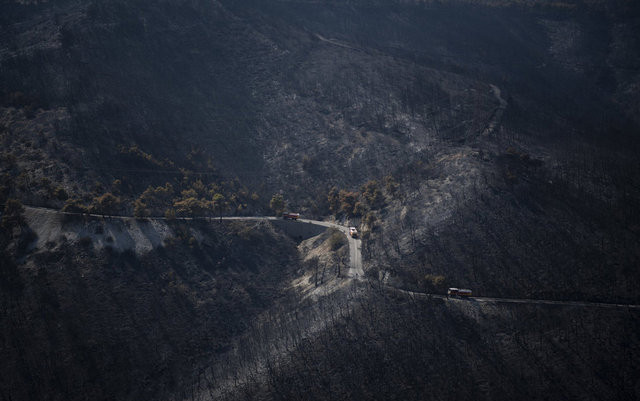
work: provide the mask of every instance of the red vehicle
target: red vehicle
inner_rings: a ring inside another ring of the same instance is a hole
[[[295,213],[287,212],[288,213],[283,213],[283,219],[288,220],[297,220],[300,216],[300,214],[299,213]]]
[[[447,295],[452,296],[470,297],[472,295],[472,291],[468,289],[449,288],[447,294]]]

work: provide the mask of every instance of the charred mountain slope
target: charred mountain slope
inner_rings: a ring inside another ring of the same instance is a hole
[[[372,294],[336,311],[338,323],[316,337],[300,342],[284,365],[271,369],[264,380],[239,388],[231,399],[323,400],[341,398],[364,400],[445,400],[453,398],[464,400],[508,400],[519,397],[535,400],[574,398],[614,400],[631,400],[638,397],[638,365],[633,358],[639,351],[636,327],[637,311],[590,309],[577,309],[565,307],[477,305],[470,301],[415,300]]]
[[[282,191],[289,206],[308,215],[329,216],[361,226],[369,279],[407,288],[440,292],[446,284],[468,286],[483,294],[637,302],[640,277],[640,170],[638,144],[640,61],[638,4],[628,1],[392,1],[74,0],[26,1],[0,1],[0,197],[61,207],[65,197],[96,198],[117,181],[125,212],[147,186],[171,184],[179,195],[195,185],[208,196],[213,183],[238,176],[263,204],[275,191]],[[266,230],[254,238],[243,231],[207,231],[204,249],[186,226],[184,241],[141,257],[91,248],[87,240],[51,244],[51,249],[33,253],[30,231],[9,226],[2,241],[3,353],[2,397],[16,399],[122,398],[153,399],[184,393],[201,364],[243,332],[246,320],[271,306],[296,255],[293,244]],[[449,398],[436,390],[453,385],[459,398],[471,398],[503,383],[509,396],[523,395],[521,387],[562,397],[635,398],[636,358],[623,359],[637,351],[636,320],[614,312],[603,328],[604,315],[577,315],[576,326],[562,326],[575,316],[555,310],[498,311],[495,320],[437,305],[395,304],[373,299],[374,312],[354,315],[293,353],[290,363],[273,372],[265,388],[245,389],[258,398],[284,398],[302,393],[317,399],[359,397]],[[269,282],[264,294],[241,283],[246,278]],[[500,333],[506,333],[505,350],[484,347]],[[584,384],[580,389],[553,385],[569,378]],[[571,366],[581,366],[584,377],[576,378]],[[447,374],[441,376],[429,361],[435,361]],[[372,386],[354,389],[356,378]],[[451,353],[430,353],[435,345]]]
[[[372,4],[324,2],[146,2],[125,0],[105,2],[60,1],[31,4],[3,2],[1,69],[5,153],[12,153],[33,181],[44,177],[59,183],[67,175],[80,184],[75,192],[86,192],[96,179],[105,182],[125,178],[137,183],[137,191],[150,182],[164,183],[168,174],[182,168],[224,176],[238,176],[244,183],[267,183],[265,190],[286,189],[293,202],[309,207],[308,185],[325,187],[332,184],[354,187],[388,172],[400,160],[419,160],[448,140],[464,141],[482,131],[496,105],[488,83],[498,84],[510,96],[512,129],[527,138],[565,138],[568,130],[581,136],[626,135],[635,117],[633,91],[626,90],[637,78],[637,45],[631,35],[637,28],[634,10],[623,3],[615,13],[596,14],[597,7],[486,7],[465,2],[400,4],[391,1]],[[121,151],[136,145],[147,157],[133,157]],[[28,146],[41,150],[34,156]],[[45,160],[61,164],[52,168]]]
[[[295,295],[288,287],[294,273],[299,267],[294,243],[265,224],[188,224],[177,222],[158,227],[169,234],[162,244],[149,251],[136,253],[131,250],[120,252],[87,236],[76,242],[60,238],[51,241],[41,249],[16,249],[13,245],[22,237],[1,238],[2,246],[0,341],[1,371],[0,396],[13,400],[162,399],[173,393],[180,394],[191,382],[193,375],[215,355],[228,350],[234,338],[242,334],[256,316]],[[125,235],[132,232],[127,221],[92,220],[88,224],[95,232]]]

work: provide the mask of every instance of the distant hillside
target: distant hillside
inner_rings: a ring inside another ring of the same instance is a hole
[[[241,335],[256,317],[294,295],[289,286],[299,267],[295,243],[265,224],[224,223],[145,222],[67,217],[46,212],[29,211],[21,230],[28,230],[31,224],[43,238],[40,245],[32,249],[14,249],[19,238],[10,238],[8,248],[4,230],[1,237],[0,306],[3,311],[0,321],[0,359],[0,394],[13,400],[57,399],[78,400],[86,398],[132,400],[164,399],[169,394],[181,392],[190,385],[194,373],[205,367],[210,358],[228,350],[236,337]]]
[[[469,302],[420,301],[382,296],[377,294],[353,305],[349,310],[334,308],[342,312],[334,326],[314,338],[299,342],[284,365],[269,371],[265,379],[240,386],[229,399],[325,400],[339,398],[366,400],[437,400],[454,398],[464,400],[510,400],[516,398],[539,400],[570,398],[613,400],[632,400],[638,396],[637,384],[638,366],[632,360],[638,352],[637,311],[560,308],[533,306],[504,307],[497,305],[478,307]]]
[[[496,83],[511,99],[506,128],[524,138],[549,140],[572,135],[606,138],[619,144],[635,128],[637,97],[626,89],[637,82],[637,14],[627,2],[608,14],[596,14],[578,2],[572,7],[519,7],[487,7],[467,2],[360,3],[318,2],[150,2],[121,0],[109,2],[59,1],[35,4],[6,3],[0,56],[3,108],[4,173],[9,172],[14,157],[19,167],[10,174],[33,183],[45,178],[77,195],[89,193],[97,180],[106,186],[116,179],[130,182],[129,196],[136,196],[149,184],[159,185],[181,177],[180,168],[205,174],[205,179],[235,178],[266,195],[283,188],[298,207],[312,208],[310,186],[326,191],[332,183],[353,188],[396,169],[400,160],[404,166],[442,147],[441,139],[472,141],[488,120],[496,103],[487,84]],[[13,179],[10,191],[25,195]]]

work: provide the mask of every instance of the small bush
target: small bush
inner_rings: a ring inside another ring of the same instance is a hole
[[[281,215],[284,211],[286,207],[286,204],[282,195],[280,194],[274,194],[270,201],[269,207],[273,210],[276,216]]]
[[[399,186],[399,185],[391,175],[387,175],[389,176],[384,177],[385,190],[386,190],[388,194],[393,195],[395,194]]]
[[[149,212],[146,205],[144,203],[141,199],[136,199],[134,202],[134,216],[138,219],[142,219],[149,216]]]
[[[170,208],[165,211],[164,215],[167,220],[175,220],[176,216],[176,213],[174,209]]]
[[[121,202],[120,198],[115,196],[108,192],[100,196],[95,197],[91,205],[90,210],[95,213],[99,213],[109,215],[113,214],[119,209]]]
[[[83,204],[82,200],[75,198],[71,198],[73,199],[68,199],[62,209],[62,212],[77,213],[86,213],[88,212],[88,208]]]
[[[370,230],[373,230],[376,224],[377,220],[376,215],[372,212],[368,212],[365,216],[363,220],[363,223],[367,226],[368,226]]]
[[[333,214],[335,215],[340,212],[339,211],[340,206],[339,193],[338,189],[334,186],[329,191],[327,195],[327,202],[329,207],[329,211]]]
[[[370,180],[361,188],[362,194],[367,203],[371,208],[376,209],[381,208],[384,202],[384,198],[382,193],[376,180]]]
[[[441,292],[445,291],[446,287],[446,280],[445,276],[441,275],[428,274],[424,276],[424,284],[426,292]]]
[[[361,211],[355,208],[357,202],[360,195],[356,192],[352,192],[344,190],[339,191],[340,207],[340,211],[351,217],[355,215],[354,213],[358,213]]]

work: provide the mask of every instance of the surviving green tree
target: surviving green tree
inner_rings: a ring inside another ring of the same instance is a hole
[[[283,197],[282,194],[274,194],[270,201],[270,207],[274,212],[277,216],[283,213],[285,209],[285,202]]]

